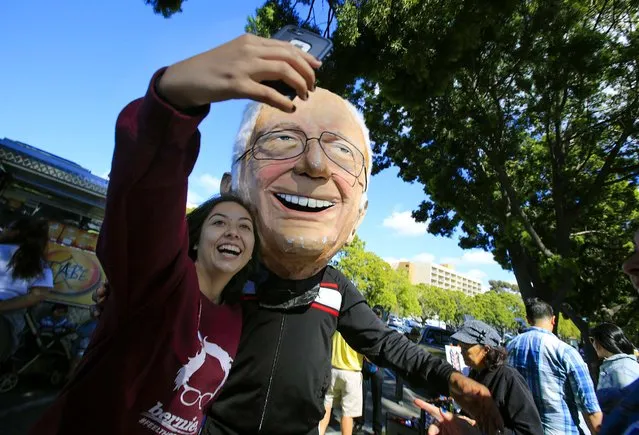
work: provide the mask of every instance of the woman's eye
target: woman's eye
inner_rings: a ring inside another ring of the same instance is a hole
[[[242,224],[241,226],[240,224],[240,228],[243,228],[241,229],[252,231],[252,230],[251,226],[250,226],[246,224]]]
[[[224,221],[218,220],[214,221],[213,221],[212,225],[217,226],[222,226],[224,225]]]

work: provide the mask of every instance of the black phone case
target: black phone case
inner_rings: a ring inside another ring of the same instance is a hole
[[[299,28],[293,25],[286,25],[270,38],[285,41],[291,41],[296,39],[310,45],[309,53],[321,61],[325,59],[330,53],[333,47],[332,41],[305,29]],[[297,96],[296,91],[284,82],[280,81],[264,81],[263,84],[271,87],[292,100]]]

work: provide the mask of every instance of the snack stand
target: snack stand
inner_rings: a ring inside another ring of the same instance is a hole
[[[98,232],[103,219],[108,182],[75,163],[29,145],[5,138],[0,140],[0,229],[18,217],[27,215],[48,219],[50,226],[47,258],[54,274],[54,290],[49,301],[87,309],[92,303],[92,292],[104,282],[104,275],[95,253]]]

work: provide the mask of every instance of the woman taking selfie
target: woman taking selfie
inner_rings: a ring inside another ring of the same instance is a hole
[[[256,259],[258,240],[254,220],[246,204],[234,196],[224,196],[210,200],[185,217],[188,178],[197,157],[198,147],[162,136],[160,124],[137,129],[128,120],[142,116],[147,110],[170,111],[151,87],[147,96],[128,105],[121,114],[116,127],[116,141],[103,226],[101,230],[97,253],[109,282],[110,295],[90,344],[72,379],[54,404],[32,430],[32,434],[147,434],[156,433],[195,434],[199,431],[206,411],[227,379],[240,339],[242,316],[239,301],[242,289]],[[197,122],[185,117],[183,128],[197,135]]]
[[[471,368],[470,377],[488,388],[499,409],[505,425],[505,434],[516,434],[537,435],[543,433],[541,420],[532,396],[524,379],[516,369],[506,365],[507,355],[506,350],[500,346],[500,337],[496,330],[485,323],[477,320],[471,320],[464,323],[461,329],[450,338],[460,345],[465,363]]]
[[[592,329],[590,333],[590,339],[598,357],[602,360],[597,388],[597,394],[602,410],[606,414],[615,406],[622,397],[621,390],[634,382],[639,376],[639,364],[634,354],[634,346],[617,325],[610,323],[603,323]]]
[[[4,232],[0,233],[0,363],[6,361],[15,351],[18,344],[18,338],[25,325],[24,316],[27,308],[38,304],[44,299],[53,286],[52,272],[45,260],[45,255],[48,237],[48,223],[44,220],[28,217],[23,217],[12,223]]]

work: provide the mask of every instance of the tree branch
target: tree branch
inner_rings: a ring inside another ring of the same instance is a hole
[[[606,187],[612,185],[628,180],[638,177],[639,177],[639,172],[633,172],[624,176],[616,178],[613,180],[608,181],[603,184],[603,187]]]
[[[518,201],[514,190],[508,177],[504,170],[502,165],[494,165],[497,169],[498,177],[504,189],[505,190],[514,212],[520,217],[522,223],[530,235],[537,246],[545,256],[550,257],[554,255],[552,251],[546,247],[538,233],[536,232]]]
[[[606,0],[600,10],[593,26],[593,30],[596,30],[598,26],[600,20],[607,6],[608,2],[608,0]]]
[[[605,233],[604,231],[596,230],[588,230],[584,231],[573,233],[570,234],[571,237],[589,234],[598,233]]]
[[[604,164],[598,173],[590,188],[587,189],[582,201],[576,206],[574,212],[586,209],[596,200],[605,184],[606,178],[610,175],[613,163],[623,146],[626,140],[630,135],[633,129],[632,122],[630,122],[621,134],[615,144],[609,152]]]
[[[309,11],[307,17],[303,23],[301,24],[305,24],[308,23],[312,15],[314,6],[315,0],[312,0],[309,7]]]
[[[592,156],[594,152],[594,147],[591,147],[591,148],[588,152],[584,160],[576,166],[575,172],[577,173],[582,171]]]

